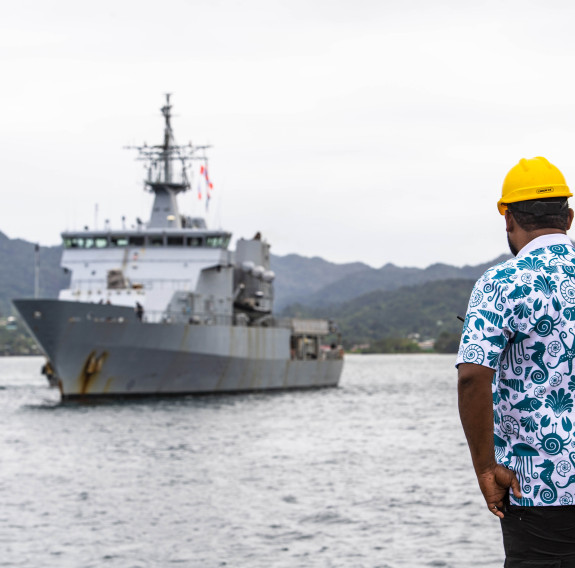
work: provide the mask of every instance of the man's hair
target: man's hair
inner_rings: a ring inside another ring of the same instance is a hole
[[[509,210],[520,227],[524,230],[530,232],[540,229],[551,228],[558,229],[566,231],[568,226],[569,214],[568,202],[566,197],[554,198],[530,200],[507,204]]]

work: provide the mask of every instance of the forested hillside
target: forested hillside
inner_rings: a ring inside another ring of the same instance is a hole
[[[347,302],[332,305],[328,307],[311,307],[299,304],[291,306],[284,311],[284,315],[306,317],[329,317],[337,322],[347,347],[360,343],[370,343],[386,337],[406,337],[417,333],[422,338],[436,338],[442,333],[459,334],[462,322],[457,319],[457,315],[465,316],[469,296],[475,280],[450,279],[403,287],[392,291],[377,291],[366,294]]]

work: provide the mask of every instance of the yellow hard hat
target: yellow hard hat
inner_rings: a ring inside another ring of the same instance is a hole
[[[507,208],[506,204],[535,199],[542,199],[550,197],[569,197],[573,196],[567,185],[564,177],[560,170],[543,157],[536,157],[531,159],[521,159],[519,163],[510,170],[504,180],[502,190],[502,196],[497,205],[500,214],[504,215]]]

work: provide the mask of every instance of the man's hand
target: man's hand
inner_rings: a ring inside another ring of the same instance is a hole
[[[492,513],[500,518],[504,517],[502,510],[504,506],[503,500],[509,489],[512,488],[514,496],[521,498],[522,496],[519,482],[514,472],[501,465],[495,465],[484,473],[477,473],[477,476],[480,488],[490,511]]]

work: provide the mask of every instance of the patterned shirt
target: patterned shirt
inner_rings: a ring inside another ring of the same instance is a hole
[[[573,505],[575,492],[575,416],[574,412],[575,374],[573,362],[575,358],[575,248],[565,234],[551,234],[534,239],[514,258],[488,269],[475,285],[471,295],[462,335],[457,361],[482,365],[495,370],[492,391],[493,395],[495,455],[497,462],[515,471],[521,484],[523,496],[520,500],[511,494],[511,504],[530,506]]]

